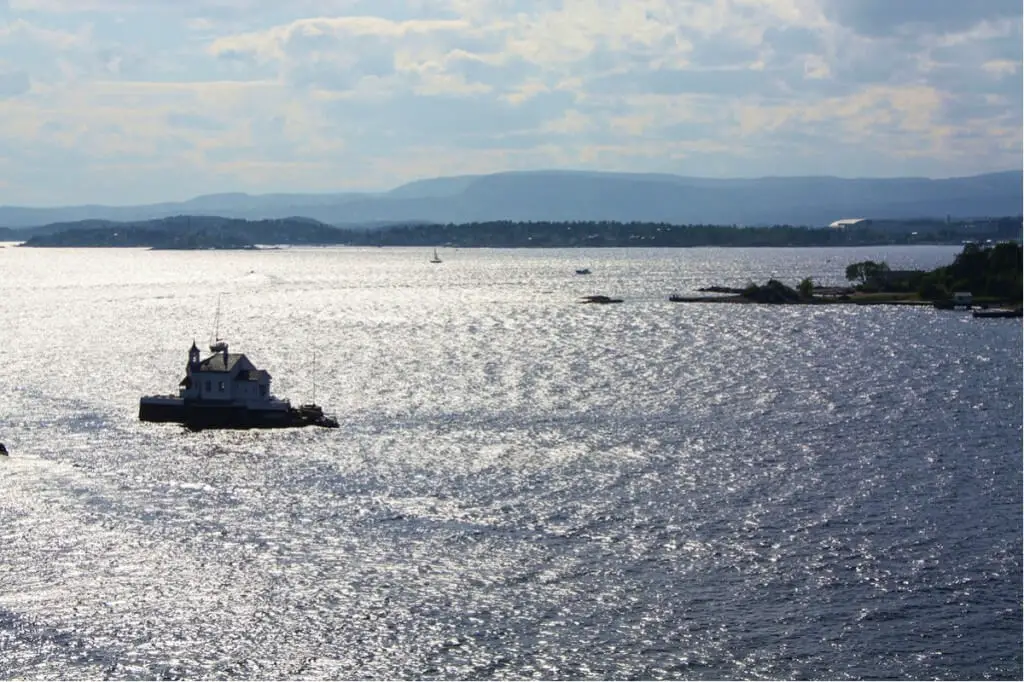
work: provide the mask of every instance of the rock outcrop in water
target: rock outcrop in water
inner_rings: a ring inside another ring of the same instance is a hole
[[[749,302],[778,304],[789,303],[796,303],[806,300],[799,292],[775,279],[771,279],[764,285],[751,284],[739,294]]]
[[[581,303],[600,304],[606,304],[619,303],[623,302],[623,299],[610,297],[605,295],[589,295],[581,298]]]

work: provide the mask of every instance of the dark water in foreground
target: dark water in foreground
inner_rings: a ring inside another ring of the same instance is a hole
[[[432,267],[418,251],[322,249],[232,253],[1,250],[0,438],[13,452],[0,471],[0,678],[544,678],[548,679],[865,678],[1021,679],[1022,673],[1022,334],[1019,320],[974,320],[960,313],[891,307],[814,309],[668,304],[666,294],[775,276],[838,283],[848,262],[885,256],[893,267],[949,263],[955,249],[567,251],[457,251]],[[193,433],[135,421],[138,395],[175,388],[192,338],[208,339],[218,292],[224,292],[221,332],[275,376],[276,392],[302,402],[314,396],[343,420],[341,430]],[[621,294],[620,306],[578,306],[576,295]],[[570,274],[584,264],[595,272],[588,278]]]

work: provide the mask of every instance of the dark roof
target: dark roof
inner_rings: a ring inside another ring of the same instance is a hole
[[[199,371],[206,372],[231,372],[235,365],[240,359],[245,357],[244,354],[227,354],[227,361],[225,364],[224,353],[217,353],[199,362]]]

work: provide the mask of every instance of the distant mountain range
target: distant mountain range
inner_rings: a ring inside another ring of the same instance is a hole
[[[832,177],[774,177],[751,179],[714,179],[655,174],[561,171],[530,171],[434,178],[412,182],[385,193],[284,194],[251,195],[240,193],[204,195],[187,201],[135,206],[92,205],[44,208],[0,206],[0,227],[19,228],[87,220],[138,221],[181,215],[211,215],[252,220],[275,219],[299,216],[329,224],[371,226],[402,222],[463,223],[494,221],[632,221],[683,224],[824,226],[837,219],[855,217],[902,219],[951,216],[955,218],[1020,215],[1024,201],[1024,173],[1017,170],[950,179],[905,178],[847,179]]]

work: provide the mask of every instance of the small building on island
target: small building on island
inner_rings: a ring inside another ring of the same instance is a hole
[[[972,307],[973,297],[971,292],[958,291],[953,293],[952,300],[953,306],[956,307],[961,306],[969,309]]]
[[[211,355],[204,359],[194,341],[189,351],[185,377],[179,382],[178,395],[153,395],[141,397],[139,407],[139,420],[149,422],[170,422],[181,423],[192,429],[213,428],[281,428],[313,425],[334,428],[339,426],[337,419],[324,414],[320,407],[312,403],[293,407],[288,400],[275,398],[270,391],[271,376],[267,371],[259,369],[243,354],[229,353],[227,342],[219,340],[210,346]]]
[[[253,406],[270,402],[270,374],[265,370],[258,369],[244,354],[228,352],[227,343],[221,343],[214,354],[204,359],[200,359],[200,351],[194,342],[189,351],[189,357],[185,376],[180,383],[180,397],[186,400],[222,402]]]

